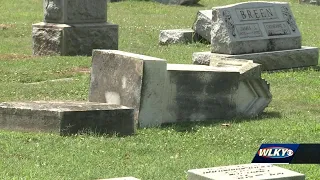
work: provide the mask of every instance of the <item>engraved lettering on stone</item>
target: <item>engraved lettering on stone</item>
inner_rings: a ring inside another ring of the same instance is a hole
[[[259,20],[263,20],[276,19],[278,18],[275,9],[272,7],[262,7],[260,8],[250,8],[240,9],[236,9],[236,13],[240,21],[244,21]]]
[[[253,23],[255,24],[248,24],[236,25],[236,28],[240,38],[244,38],[259,37],[263,36],[259,26],[257,23]]]
[[[289,9],[287,7],[283,6],[281,7],[281,11],[283,15],[283,16],[285,19],[287,23],[291,28],[293,32],[295,32],[297,28],[297,27],[294,20],[293,21],[293,17],[289,11]]]
[[[234,22],[233,22],[231,14],[229,11],[225,10],[224,12],[223,10],[223,14],[224,20],[226,24],[228,31],[235,37],[236,37],[235,28]]]
[[[58,7],[61,7],[60,2],[59,0],[46,0],[45,2],[46,6],[45,7],[45,11],[44,13],[45,19],[52,20],[60,20],[62,17],[62,10]]]
[[[268,23],[264,23],[264,25],[267,35],[270,36],[286,35],[290,35],[291,33],[289,28],[287,24],[285,23],[287,22],[272,22]]]

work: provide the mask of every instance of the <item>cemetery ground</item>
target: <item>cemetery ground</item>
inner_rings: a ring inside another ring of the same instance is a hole
[[[282,71],[271,73],[263,73],[263,77],[271,84],[271,91],[273,95],[273,101],[260,117],[251,119],[235,119],[231,121],[219,121],[170,125],[157,128],[145,129],[139,129],[134,137],[113,137],[89,135],[80,135],[69,137],[61,137],[57,134],[12,132],[0,130],[0,179],[88,179],[132,176],[142,179],[158,180],[171,179],[186,179],[186,171],[191,169],[227,165],[250,163],[261,143],[320,143],[320,72],[315,68],[297,71]],[[31,24],[43,21],[42,0],[2,0],[0,4],[0,97],[0,101],[47,100],[81,100],[86,101],[88,96],[91,57],[38,57],[32,56]],[[165,59],[170,63],[191,63],[192,52],[208,51],[211,46],[201,43],[182,45],[158,46],[158,40],[159,30],[168,29],[190,28],[198,10],[209,9],[215,6],[236,3],[241,1],[227,0],[200,0],[201,6],[186,7],[182,6],[169,6],[151,2],[128,1],[108,4],[108,21],[119,25],[119,50],[152,56]],[[320,27],[320,6],[299,5],[297,1],[290,1],[292,10],[302,35],[302,45],[320,47],[318,28]],[[305,174],[309,180],[320,179],[320,165],[280,165],[286,168]],[[48,81],[48,80],[63,79],[60,81]]]

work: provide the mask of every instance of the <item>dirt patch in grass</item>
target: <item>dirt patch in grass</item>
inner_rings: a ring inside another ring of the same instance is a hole
[[[0,30],[7,30],[13,27],[14,27],[14,25],[8,24],[0,24]]]
[[[91,68],[85,67],[73,67],[75,68],[68,69],[61,71],[56,71],[54,74],[58,75],[60,77],[70,77],[76,74],[90,74]]]
[[[31,59],[35,57],[35,56],[30,55],[18,54],[0,54],[0,60],[18,60]]]

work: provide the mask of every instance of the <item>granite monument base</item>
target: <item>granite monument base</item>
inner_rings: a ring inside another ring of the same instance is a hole
[[[70,24],[60,24],[46,23],[42,22],[42,23],[33,24],[32,39],[33,37],[33,54],[36,55],[67,55],[65,56],[83,55],[92,56],[92,49],[118,49],[118,25],[113,24],[109,23],[98,23],[76,24],[68,25]]]
[[[308,47],[304,46],[300,49],[286,50],[280,51],[276,51],[257,53],[246,54],[236,55],[221,54],[208,52],[199,52],[193,53],[193,64],[210,65],[210,61],[216,59],[244,59],[251,60],[255,63],[262,64],[262,70],[276,70],[296,68],[315,66],[318,66],[319,50],[317,47]]]

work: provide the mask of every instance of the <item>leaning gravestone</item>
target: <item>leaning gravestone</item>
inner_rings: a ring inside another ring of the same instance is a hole
[[[188,170],[188,180],[237,180],[241,179],[250,180],[305,180],[305,175],[289,170],[279,167],[268,164],[244,164],[240,165],[224,166],[219,167],[209,168],[198,169]]]
[[[106,22],[107,18],[106,13],[106,7],[107,3],[106,0],[43,0],[44,16],[44,22],[38,23],[32,25],[33,29],[32,33],[33,43],[33,55],[91,55],[93,49],[101,48],[106,49],[118,49],[118,25],[113,24]]]
[[[199,11],[198,11],[195,22],[194,23],[192,29],[200,36],[209,42],[211,42],[211,38],[212,22],[212,10],[201,10]]]
[[[314,66],[318,64],[318,48],[313,48],[301,47],[301,35],[288,3],[280,2],[248,2],[246,3],[242,3],[218,7],[213,8],[212,15],[211,46],[211,54],[210,58],[218,58],[222,57],[229,58],[234,58],[249,59],[261,64],[264,70],[284,69],[298,67]],[[278,60],[277,65],[270,65],[276,61]],[[201,62],[207,62],[207,60],[198,60]],[[299,54],[294,52],[299,51]]]
[[[134,118],[134,110],[125,106],[101,103],[79,102],[52,102],[37,101],[33,102],[6,102],[0,103],[0,128],[3,129],[29,131],[54,132],[63,135],[70,135],[88,131],[99,134],[112,134],[116,133],[120,135],[131,135],[135,133]]]

